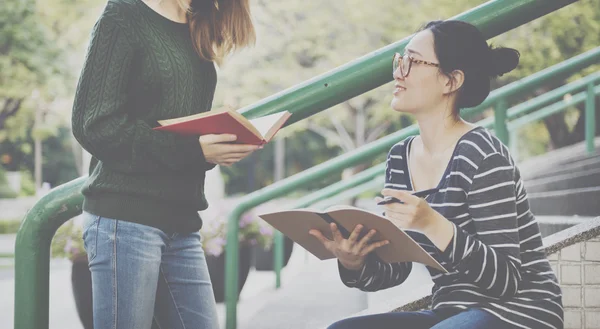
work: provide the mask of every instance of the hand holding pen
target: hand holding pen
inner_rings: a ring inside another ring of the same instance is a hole
[[[433,209],[429,205],[423,198],[438,191],[438,189],[427,190],[411,193],[407,191],[391,189],[384,189],[382,192],[383,198],[376,198],[377,203],[385,207],[384,215],[395,223],[400,227],[406,229],[411,229],[420,231],[424,233],[431,230],[443,217]]]
[[[412,193],[412,196],[415,196],[420,198],[424,198],[431,194],[436,193],[440,190],[437,188],[432,188],[434,189],[430,189],[419,191]],[[386,196],[378,202],[376,203],[379,205],[384,205],[392,203],[403,203],[401,200],[395,197],[391,196]]]

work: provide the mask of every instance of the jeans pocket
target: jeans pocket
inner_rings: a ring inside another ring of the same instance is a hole
[[[92,261],[95,258],[96,254],[98,235],[98,226],[101,218],[102,217],[86,213],[84,218],[83,227],[82,226],[83,232],[82,236],[84,245],[88,258],[88,262]]]

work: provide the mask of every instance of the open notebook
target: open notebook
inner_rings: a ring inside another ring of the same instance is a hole
[[[202,113],[189,116],[157,121],[161,125],[153,129],[168,131],[189,135],[224,134],[233,134],[237,136],[236,143],[260,145],[268,143],[281,128],[290,117],[291,113],[284,111],[253,119],[248,119],[236,111],[228,108],[227,109]]]
[[[259,216],[278,230],[321,260],[335,258],[334,254],[324,247],[318,239],[308,233],[312,229],[320,230],[326,238],[333,239],[329,224],[335,222],[343,236],[347,238],[358,224],[363,225],[363,234],[374,228],[377,232],[371,242],[389,240],[390,243],[374,251],[381,260],[388,263],[403,262],[418,262],[437,269],[443,272],[448,271],[440,264],[403,230],[387,218],[362,209],[350,206],[335,206],[323,211],[308,209],[297,209],[261,214]]]

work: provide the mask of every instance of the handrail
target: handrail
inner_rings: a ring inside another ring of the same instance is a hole
[[[86,178],[79,178],[57,187],[39,200],[27,214],[20,227],[16,237],[15,260],[15,311],[14,329],[21,329],[48,328],[49,314],[49,281],[50,247],[51,241],[57,229],[65,222],[80,213],[83,200],[80,190]]]
[[[286,124],[292,124],[358,95],[392,81],[391,62],[394,52],[402,51],[412,36],[408,37],[372,52],[326,73],[282,91],[244,108],[240,109],[241,113],[250,119],[286,110],[293,114]],[[578,0],[492,0],[461,14],[451,18],[472,23],[480,29],[485,37],[489,39],[573,3]]]
[[[516,135],[520,128],[526,125],[540,120],[565,110],[570,107],[586,101],[585,122],[585,132],[586,152],[591,153],[595,150],[594,141],[595,133],[593,129],[595,129],[595,99],[600,93],[600,86],[594,87],[594,84],[590,82],[587,89],[568,98],[537,110],[531,113],[518,118],[508,124],[510,134],[515,136],[510,139],[509,147],[514,158],[518,159],[519,155],[516,143],[517,141]],[[591,126],[592,131],[589,133],[589,126]],[[594,125],[589,124],[590,122]]]

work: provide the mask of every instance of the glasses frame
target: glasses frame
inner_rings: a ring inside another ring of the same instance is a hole
[[[411,70],[412,66],[413,63],[426,65],[434,67],[439,67],[439,65],[440,64],[427,61],[421,60],[416,59],[411,56],[406,54],[402,55],[401,54],[396,52],[393,57],[393,74],[395,73],[398,68],[400,68],[400,72],[403,78],[409,77],[408,76]],[[409,61],[407,72],[404,72],[404,71],[400,62],[404,60],[404,57],[407,57]]]

